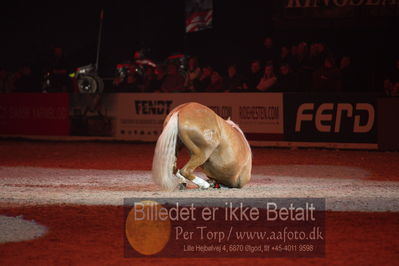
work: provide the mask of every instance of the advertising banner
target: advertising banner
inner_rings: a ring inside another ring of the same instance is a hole
[[[69,119],[68,115],[69,105],[69,95],[64,93],[41,94],[29,93],[11,93],[9,94],[2,94],[0,98],[0,134],[7,135],[45,135],[62,136],[69,135]]]
[[[317,142],[335,142],[358,143],[377,143],[377,116],[376,99],[375,95],[346,95],[343,97],[342,95],[320,94],[316,95],[295,93],[284,94],[284,124],[285,140],[290,141]]]
[[[378,145],[379,149],[384,150],[399,150],[399,97],[395,97],[393,98],[380,98],[378,101],[378,108],[379,112],[378,119]]]
[[[92,136],[113,137],[115,134],[115,125],[117,109],[116,101],[117,97],[117,94],[70,94],[70,109],[69,113],[71,124],[71,128],[70,132],[72,136]]]
[[[206,93],[194,93],[182,94],[164,93],[160,94],[154,93],[149,94],[118,94],[116,99],[117,113],[116,129],[115,136],[119,139],[150,141],[156,141],[162,130],[164,120],[166,116],[172,109],[181,104],[191,102],[197,102],[207,106],[213,110],[219,115],[225,119],[229,118],[239,125],[246,135],[249,140],[283,140],[283,97],[281,93],[268,93],[256,94],[252,93],[244,94]]]
[[[350,1],[348,0],[326,0],[322,1],[314,0],[276,0],[273,1],[275,13],[280,12],[285,15],[284,18],[312,17],[324,19],[335,18],[347,18],[359,16],[369,17],[376,16],[397,16],[398,1],[367,0]],[[362,13],[357,11],[362,10]]]

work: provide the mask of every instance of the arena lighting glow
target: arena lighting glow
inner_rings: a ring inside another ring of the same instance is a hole
[[[168,57],[168,61],[169,60],[179,59],[185,56],[182,54],[176,54],[178,55],[173,55]]]

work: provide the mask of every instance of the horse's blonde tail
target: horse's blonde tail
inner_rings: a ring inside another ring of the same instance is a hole
[[[164,189],[170,191],[176,188],[178,183],[178,179],[174,176],[173,171],[176,161],[176,145],[178,134],[178,112],[175,112],[170,118],[168,122],[165,126],[157,142],[153,159],[152,170],[152,177],[155,183],[159,185]]]

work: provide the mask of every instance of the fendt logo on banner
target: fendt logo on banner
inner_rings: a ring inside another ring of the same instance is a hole
[[[313,96],[302,96],[289,94],[284,97],[285,113],[285,134],[286,140],[301,141],[347,142],[358,143],[375,143],[377,139],[376,136],[376,115],[375,102],[373,97],[345,97],[345,100],[340,100],[338,96],[325,96],[321,95]]]
[[[173,102],[172,100],[136,100],[134,101],[135,105],[135,113],[139,115],[167,115],[171,110],[171,106]]]

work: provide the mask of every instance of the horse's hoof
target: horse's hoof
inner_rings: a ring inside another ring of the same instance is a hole
[[[218,189],[229,189],[231,188],[220,183],[215,183],[213,187],[213,188]]]
[[[216,183],[216,181],[212,179],[207,179],[209,180],[206,180],[209,184],[212,188]]]
[[[187,186],[187,184],[185,183],[181,183],[178,185],[178,189],[181,190],[185,190]]]

